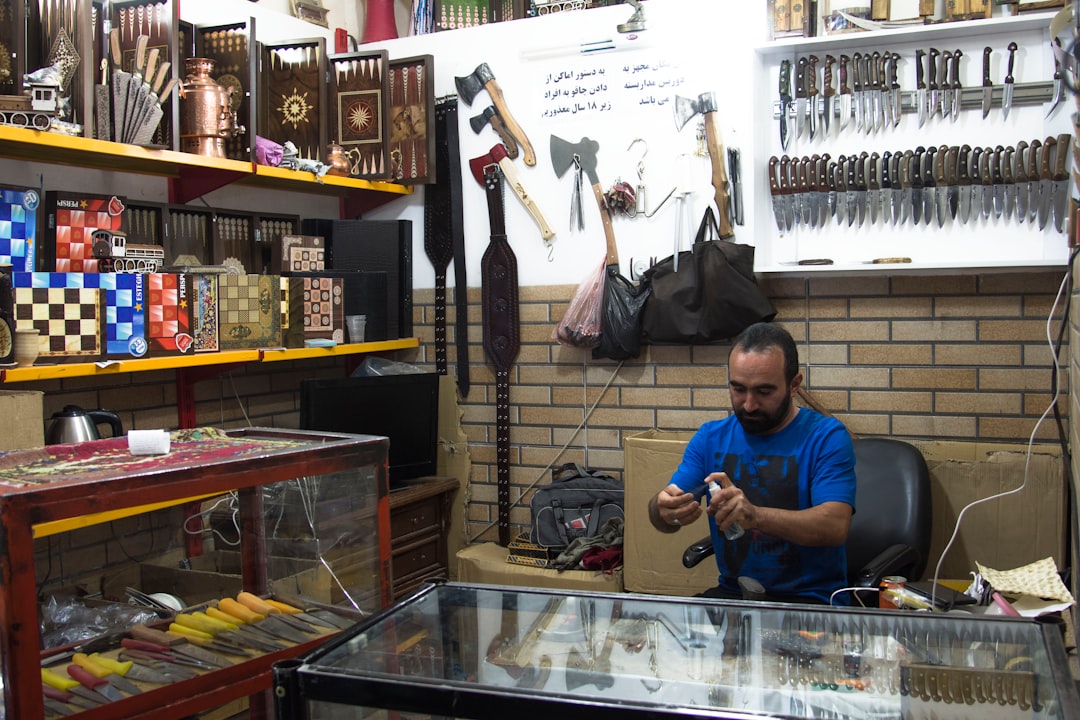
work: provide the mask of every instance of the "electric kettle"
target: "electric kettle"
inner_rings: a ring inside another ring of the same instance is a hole
[[[84,410],[76,405],[66,405],[61,412],[54,413],[47,423],[44,442],[48,445],[80,442],[99,439],[98,424],[107,423],[111,426],[111,437],[123,436],[124,432],[119,415],[113,411],[102,409]]]

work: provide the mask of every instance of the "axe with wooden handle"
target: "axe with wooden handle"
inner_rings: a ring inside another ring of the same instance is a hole
[[[720,236],[725,239],[735,236],[730,219],[728,180],[717,112],[716,98],[714,92],[706,92],[699,95],[696,101],[676,95],[674,108],[676,124],[681,130],[691,118],[700,113],[703,117],[706,134],[706,141],[712,168],[712,183],[715,193],[714,198],[718,213],[718,220]]]
[[[585,136],[577,143],[571,143],[552,134],[550,141],[550,152],[554,171],[560,178],[571,166],[578,165],[588,178],[599,209],[605,234],[607,254],[606,266],[618,266],[619,260],[611,218],[604,197],[604,193],[599,181],[596,168],[599,143]]]
[[[482,63],[469,75],[455,77],[455,83],[459,94],[467,104],[471,105],[477,94],[483,89],[487,90],[497,111],[500,115],[506,127],[521,144],[523,151],[525,164],[529,166],[535,166],[536,162],[535,152],[529,140],[524,131],[510,113],[501,89],[487,63]]]
[[[539,226],[543,240],[547,242],[551,240],[555,234],[538,206],[526,190],[515,167],[504,146],[497,142],[487,154],[469,160],[469,164],[473,175],[481,186],[484,186],[484,168],[493,164],[499,165],[509,185]]]
[[[479,114],[470,118],[470,124],[474,132],[479,134],[488,123],[497,133],[506,149],[506,154],[512,159],[517,159],[519,152],[518,141],[506,126],[494,105],[490,105]]]

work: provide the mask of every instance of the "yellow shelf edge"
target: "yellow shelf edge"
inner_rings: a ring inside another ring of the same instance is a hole
[[[255,164],[254,169],[254,178],[271,178],[285,181],[358,190],[368,190],[405,195],[413,193],[413,187],[390,182],[365,180],[339,176],[327,175],[317,178],[315,173],[271,166]]]
[[[403,338],[399,339],[353,344],[343,344],[332,347],[312,348],[266,348],[261,351],[261,362],[276,362],[280,361],[360,354],[380,352],[418,347],[419,343],[419,338]]]
[[[221,495],[223,493],[208,493],[190,497],[91,514],[70,518],[32,525],[33,538],[40,538],[71,531],[144,513]]]

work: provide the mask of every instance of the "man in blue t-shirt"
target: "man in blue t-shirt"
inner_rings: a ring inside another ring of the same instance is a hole
[[[761,584],[769,600],[829,603],[832,592],[847,585],[845,544],[855,506],[855,460],[851,438],[840,421],[792,403],[802,381],[796,345],[784,328],[761,322],[746,329],[735,341],[728,357],[728,383],[733,415],[705,423],[691,439],[669,484],[649,502],[651,524],[667,534],[695,521],[703,511],[699,501],[704,494],[719,575],[718,587],[702,593],[708,597],[741,598],[739,577],[750,578]],[[736,524],[746,532],[731,541],[723,533]],[[705,493],[710,480],[717,483],[720,492]],[[836,596],[837,605],[848,603],[843,595]]]

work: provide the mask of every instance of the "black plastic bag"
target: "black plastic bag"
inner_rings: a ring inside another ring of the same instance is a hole
[[[612,264],[606,267],[601,332],[598,345],[592,350],[592,357],[596,359],[607,358],[618,360],[639,357],[642,331],[642,310],[650,295],[650,288],[647,282],[635,285],[620,274],[617,265]]]

